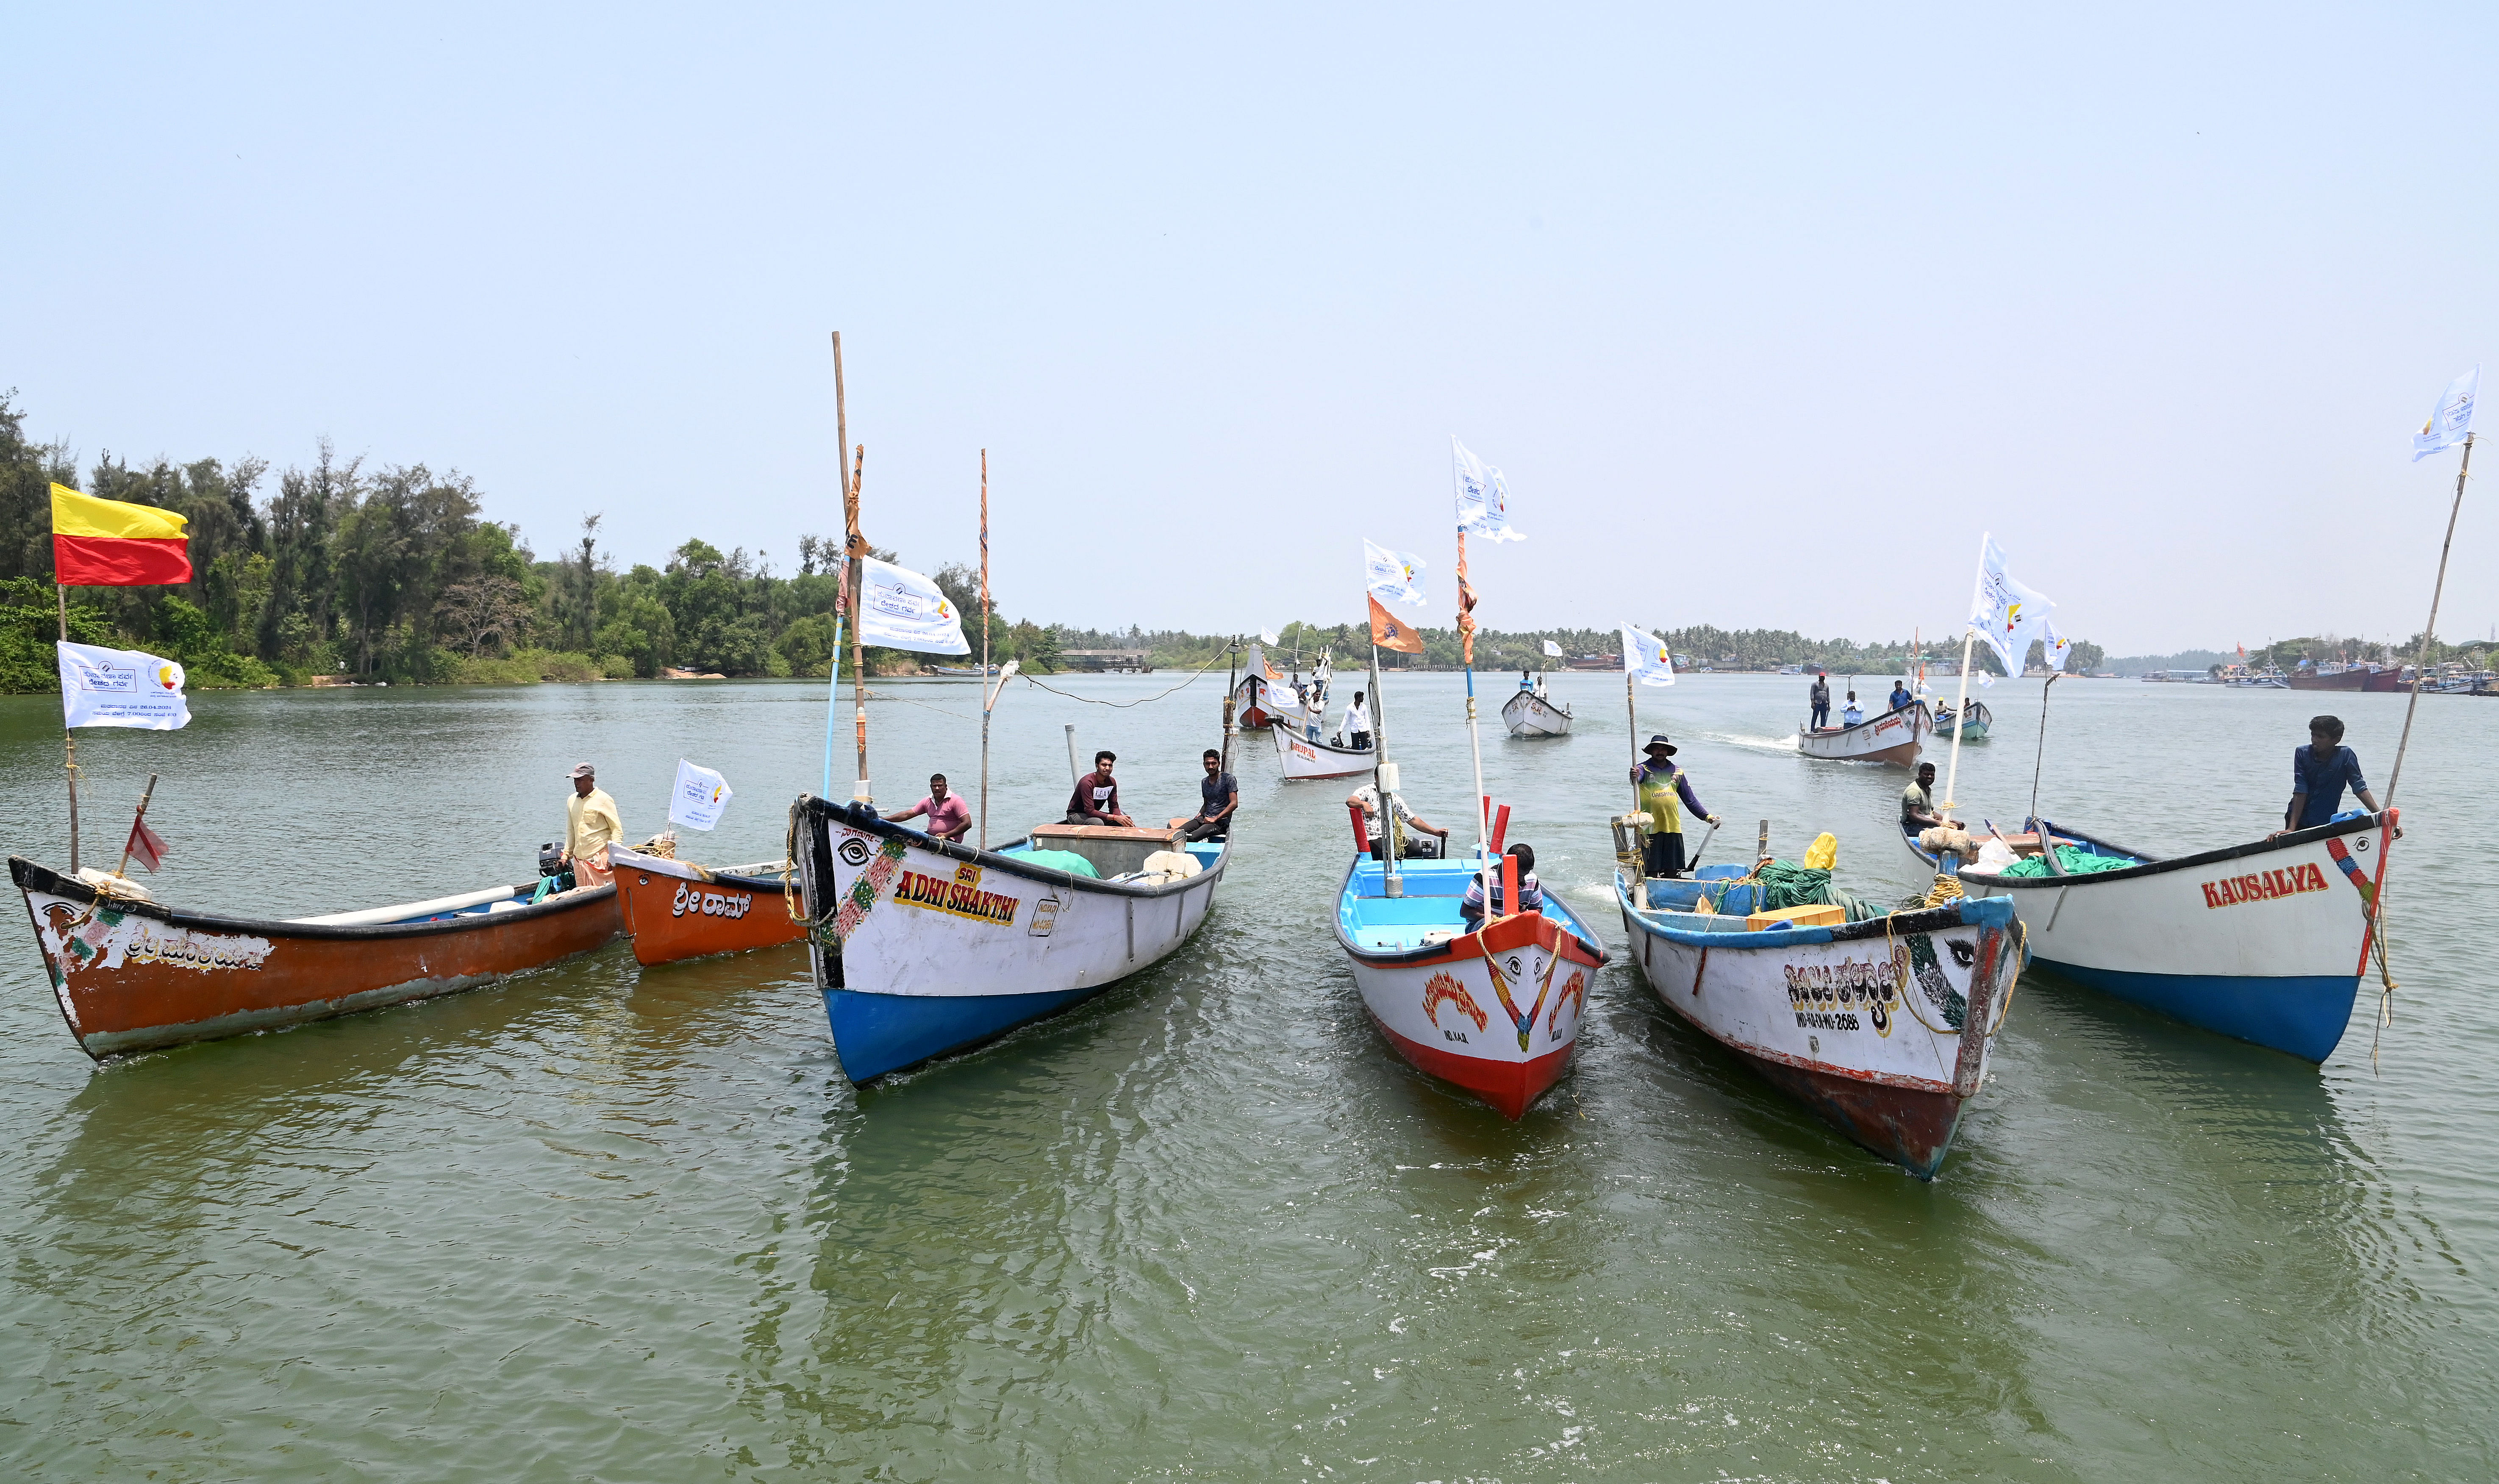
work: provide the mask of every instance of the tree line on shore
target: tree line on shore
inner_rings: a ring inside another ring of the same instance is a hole
[[[0,691],[40,692],[57,688],[49,485],[171,510],[187,518],[193,580],[174,586],[69,590],[70,636],[83,642],[151,649],[182,662],[196,686],[264,687],[332,677],[403,685],[653,677],[674,668],[732,675],[825,675],[829,667],[839,597],[839,538],[799,537],[797,571],[779,575],[763,556],[689,538],[661,565],[619,566],[598,540],[599,516],[585,516],[578,538],[548,559],[535,553],[512,526],[482,518],[482,499],[470,477],[419,464],[373,468],[321,443],[312,463],[274,473],[265,460],[126,463],[105,452],[83,473],[65,445],[30,442],[14,392],[0,393]],[[991,613],[990,655],[1044,672],[1055,668],[1060,641],[1052,628]],[[978,572],[954,564],[931,574],[961,610],[978,650]],[[921,658],[869,648],[871,672],[917,669]]]

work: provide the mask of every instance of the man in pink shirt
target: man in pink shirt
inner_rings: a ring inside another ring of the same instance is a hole
[[[898,823],[925,816],[925,833],[959,844],[971,825],[970,807],[961,797],[951,793],[946,777],[942,773],[930,775],[930,794],[906,810],[882,816],[889,823]]]

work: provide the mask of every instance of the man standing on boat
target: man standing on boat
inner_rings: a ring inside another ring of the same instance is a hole
[[[2334,715],[2319,715],[2310,722],[2310,746],[2293,751],[2293,793],[2286,813],[2285,827],[2267,838],[2330,823],[2340,809],[2342,793],[2347,787],[2372,815],[2381,807],[2364,780],[2354,751],[2341,745],[2345,725]]]
[[[607,847],[622,840],[624,831],[614,800],[596,786],[594,765],[586,762],[576,766],[569,774],[574,792],[568,800],[565,859],[573,866],[576,889],[606,886],[612,881],[607,862]]]
[[[1964,828],[1961,822],[1940,817],[1931,796],[1937,770],[1931,762],[1920,763],[1914,782],[1905,788],[1901,796],[1900,816],[1903,825],[1912,833],[1938,826]]]
[[[1366,693],[1356,692],[1347,705],[1342,728],[1347,739],[1347,746],[1355,751],[1368,750],[1372,747],[1371,725],[1366,706]]]
[[[928,795],[908,809],[881,816],[889,823],[900,823],[924,816],[926,820],[925,832],[934,837],[960,844],[972,823],[969,806],[961,796],[952,794],[945,774],[930,775]]]
[[[1107,750],[1096,753],[1094,770],[1080,780],[1070,798],[1065,818],[1067,824],[1131,827],[1133,820],[1119,811],[1118,788],[1112,774],[1117,758]]]
[[[1183,823],[1189,841],[1219,840],[1228,838],[1228,822],[1238,808],[1238,785],[1232,775],[1222,770],[1220,751],[1210,748],[1202,756],[1206,776],[1201,785],[1203,798],[1200,812]]]
[[[1809,703],[1811,710],[1811,726],[1815,731],[1827,728],[1831,705],[1831,693],[1826,674],[1818,671],[1809,690]]]
[[[1864,714],[1853,689],[1847,693],[1842,717],[1843,726],[1853,726],[1863,723]]]
[[[1665,734],[1654,734],[1644,750],[1646,760],[1634,764],[1630,772],[1642,809],[1651,820],[1645,850],[1644,872],[1648,877],[1680,878],[1686,869],[1685,840],[1682,832],[1681,810],[1687,806],[1713,826],[1721,822],[1698,799],[1686,775],[1670,758],[1678,751]]]
[[[1912,704],[1915,698],[1903,680],[1897,680],[1889,697],[1889,709],[1896,712],[1904,709]]]

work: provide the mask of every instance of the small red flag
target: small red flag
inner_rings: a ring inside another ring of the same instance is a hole
[[[166,842],[145,823],[145,819],[137,818],[125,848],[130,858],[153,873],[160,871],[162,862],[169,852]]]

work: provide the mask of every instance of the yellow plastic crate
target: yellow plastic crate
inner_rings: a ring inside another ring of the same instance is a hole
[[[1845,909],[1832,905],[1806,905],[1753,914],[1745,918],[1748,930],[1759,931],[1789,924],[1800,926],[1842,926],[1847,920]]]

